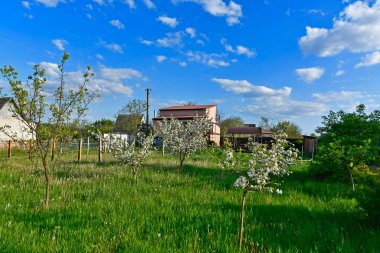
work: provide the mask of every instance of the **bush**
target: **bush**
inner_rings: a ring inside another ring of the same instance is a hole
[[[354,168],[354,175],[357,182],[357,186],[356,197],[358,201],[360,206],[365,210],[370,220],[380,225],[380,168],[375,168],[371,169],[369,166],[362,164]]]

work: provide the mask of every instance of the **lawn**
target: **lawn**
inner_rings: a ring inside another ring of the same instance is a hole
[[[47,211],[43,209],[44,180],[42,172],[32,167],[27,159],[17,158],[10,160],[0,159],[0,252],[237,252],[241,192],[232,186],[236,176],[222,172],[211,158],[204,154],[195,155],[189,159],[181,172],[177,172],[175,160],[169,155],[162,157],[158,152],[147,162],[136,183],[128,168],[122,167],[107,154],[101,164],[96,163],[96,154],[85,155],[82,164],[75,163],[75,152],[64,155],[62,164],[54,171],[50,207]],[[246,211],[244,246],[244,252],[380,252],[380,230],[367,221],[364,214],[351,194],[350,185],[320,182],[312,178],[308,172],[307,164],[294,166],[292,175],[285,178],[282,187],[283,195],[271,195],[266,193],[249,195]]]

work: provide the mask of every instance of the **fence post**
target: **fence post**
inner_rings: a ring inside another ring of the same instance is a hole
[[[82,144],[83,140],[81,139],[79,140],[78,149],[78,162],[81,162],[82,156]]]
[[[90,137],[87,137],[87,150],[86,155],[89,155],[90,143]]]
[[[163,141],[162,144],[162,156],[166,155],[165,154],[165,141]]]
[[[28,150],[29,160],[33,159],[32,158],[32,140],[29,140],[29,148]]]
[[[51,160],[53,161],[55,158],[55,140],[54,139],[50,140],[52,141],[51,148]]]
[[[100,136],[99,138],[98,153],[98,161],[99,163],[102,162],[102,140]]]
[[[10,139],[8,142],[8,158],[11,158],[12,154],[12,142]]]

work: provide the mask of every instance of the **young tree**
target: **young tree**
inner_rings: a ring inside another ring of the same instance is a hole
[[[69,58],[69,54],[65,51],[58,67],[60,73],[58,85],[53,94],[52,98],[47,97],[45,71],[38,64],[34,66],[32,75],[28,77],[28,82],[23,82],[18,79],[18,74],[12,66],[5,66],[0,69],[0,72],[9,82],[16,106],[14,110],[25,124],[25,131],[31,133],[32,137],[32,144],[31,153],[35,163],[41,162],[43,169],[45,180],[45,197],[44,205],[47,209],[49,205],[50,184],[52,179],[51,172],[55,167],[59,157],[58,155],[50,162],[51,147],[57,142],[64,143],[71,139],[73,133],[72,129],[78,124],[88,108],[89,103],[94,99],[95,93],[89,92],[88,87],[92,74],[90,66],[88,66],[83,76],[83,81],[75,85],[76,89],[70,89],[66,84],[64,68],[65,64]],[[9,136],[15,136],[10,133],[8,131]]]
[[[251,158],[245,166],[245,170],[238,173],[240,174],[239,178],[235,181],[234,186],[242,189],[243,194],[242,198],[239,237],[239,247],[242,247],[244,224],[244,214],[247,194],[250,192],[260,192],[266,190],[272,193],[282,194],[281,190],[277,188],[279,184],[279,178],[289,174],[288,167],[292,165],[298,157],[297,152],[286,140],[286,133],[278,133],[274,136],[274,140],[271,144],[271,148],[268,148],[266,145],[257,143],[250,143],[250,148],[252,152]],[[232,153],[227,156],[227,160],[232,160],[234,155]]]
[[[355,189],[355,184],[352,172],[355,168],[361,164],[372,165],[379,165],[380,161],[380,111],[376,110],[369,114],[365,113],[365,106],[362,104],[357,107],[355,112],[349,113],[342,111],[335,112],[331,111],[328,116],[323,116],[323,126],[317,128],[317,132],[321,134],[316,161],[313,165],[319,172],[323,176],[331,176],[337,178],[341,178],[348,174],[352,186],[353,192]]]
[[[149,156],[150,152],[153,142],[155,136],[151,135],[145,136],[145,133],[139,132],[133,140],[128,142],[120,138],[112,139],[111,141],[110,150],[114,157],[127,166],[131,168],[136,181],[137,181],[137,177],[140,170],[141,166],[145,159]]]
[[[207,133],[211,130],[212,122],[208,119],[204,117],[196,117],[195,119],[190,121],[182,122],[174,118],[169,119],[165,119],[161,122],[159,122],[159,132],[164,141],[165,145],[171,148],[171,152],[178,158],[179,164],[179,168],[181,169],[186,158],[191,154],[207,145]]]

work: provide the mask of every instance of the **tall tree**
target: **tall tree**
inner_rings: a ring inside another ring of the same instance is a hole
[[[226,135],[229,128],[238,127],[244,127],[244,120],[240,117],[236,116],[232,116],[232,117],[227,118],[221,121],[221,131],[222,135]]]
[[[365,106],[361,104],[357,107],[355,112],[349,113],[342,111],[335,112],[331,111],[328,116],[323,116],[322,126],[317,128],[317,132],[322,136],[319,143],[319,150],[316,159],[316,165],[319,171],[324,173],[327,176],[331,175],[335,177],[341,177],[344,171],[348,171],[353,190],[355,190],[355,185],[352,173],[354,168],[360,164],[373,165],[379,165],[380,161],[380,110],[376,110],[369,114],[365,112]]]
[[[147,106],[145,101],[137,99],[134,99],[130,101],[125,105],[122,108],[118,113],[118,114],[122,114],[138,116],[143,115],[143,114],[146,110],[146,106]]]
[[[83,75],[83,82],[70,86],[75,88],[70,89],[67,84],[65,78],[64,66],[69,58],[69,54],[64,52],[59,67],[59,82],[52,98],[46,99],[48,93],[44,84],[48,81],[45,77],[45,70],[38,64],[34,66],[32,75],[28,77],[27,83],[18,79],[18,74],[12,66],[5,66],[0,69],[1,75],[7,79],[11,87],[12,94],[16,103],[15,112],[25,124],[25,131],[31,133],[32,137],[32,147],[30,151],[34,161],[42,164],[45,180],[45,209],[49,206],[50,185],[52,179],[51,172],[55,167],[59,157],[59,153],[50,161],[51,148],[56,142],[61,143],[67,143],[71,138],[76,125],[80,123],[80,119],[83,118],[90,102],[94,99],[95,93],[89,92],[88,87],[92,73],[89,65]],[[10,137],[15,136],[6,129],[3,129]]]
[[[259,123],[259,127],[276,132],[283,132],[287,134],[288,138],[302,138],[302,130],[298,125],[293,122],[289,121],[279,121],[275,124],[270,122],[268,118],[262,116]]]

